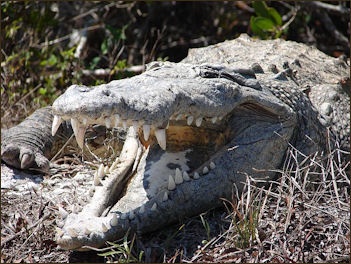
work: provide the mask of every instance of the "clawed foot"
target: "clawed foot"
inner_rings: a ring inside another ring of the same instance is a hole
[[[48,172],[49,168],[49,160],[39,151],[34,149],[29,146],[17,145],[19,144],[12,143],[3,145],[1,147],[1,158],[6,164],[19,169],[36,170],[42,172]]]

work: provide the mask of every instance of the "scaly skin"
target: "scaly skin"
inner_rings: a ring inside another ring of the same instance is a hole
[[[241,191],[248,175],[256,179],[273,179],[273,170],[279,168],[290,143],[306,155],[325,150],[328,127],[345,149],[349,147],[349,121],[349,110],[344,111],[350,99],[343,91],[342,82],[348,75],[349,66],[305,45],[282,41],[258,41],[242,36],[238,39],[202,49],[192,50],[184,63],[152,63],[144,74],[127,79],[115,81],[96,87],[72,86],[54,102],[52,111],[55,115],[53,130],[59,129],[63,120],[71,121],[78,144],[85,149],[84,133],[89,125],[98,124],[108,127],[126,127],[127,137],[118,159],[110,168],[109,173],[105,176],[100,169],[95,176],[91,199],[81,212],[69,214],[57,235],[57,243],[64,249],[84,250],[84,246],[101,247],[107,241],[115,240],[124,236],[128,229],[142,233],[155,230],[186,217],[198,214],[221,204],[220,198],[231,198],[233,194]],[[52,115],[44,120],[46,133],[50,132],[49,124],[52,120]],[[281,72],[275,72],[272,62],[284,68]],[[326,84],[330,89],[326,92],[321,90]],[[338,96],[332,95],[331,91],[338,91]],[[307,98],[306,93],[312,98],[312,102]],[[331,97],[334,103],[326,101]],[[38,151],[44,154],[45,148]],[[322,70],[316,74],[316,68]],[[5,145],[5,151],[11,140]]]

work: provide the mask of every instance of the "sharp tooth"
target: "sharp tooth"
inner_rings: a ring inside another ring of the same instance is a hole
[[[217,166],[215,164],[212,160],[210,163],[210,168],[213,169]]]
[[[62,228],[64,225],[64,221],[60,221],[59,219],[56,219],[55,222],[57,226],[57,227]]]
[[[61,207],[59,207],[59,213],[63,220],[64,219],[69,215],[67,214],[69,214],[66,210]]]
[[[151,208],[151,211],[156,211],[157,209],[157,205],[155,202]]]
[[[118,225],[118,221],[117,214],[114,213],[112,216],[111,220],[110,221],[110,225],[113,226],[117,226]]]
[[[63,120],[62,119],[60,116],[55,115],[53,119],[52,128],[52,135],[53,137],[56,133]]]
[[[142,205],[139,210],[139,213],[142,214],[145,212],[145,207],[146,206]]]
[[[82,123],[85,127],[86,126],[88,122],[87,119],[88,118],[82,118]]]
[[[104,233],[108,231],[108,227],[103,223],[101,223],[102,232],[104,232]]]
[[[203,174],[207,174],[209,171],[208,167],[206,165],[203,169]]]
[[[104,171],[104,173],[105,175],[109,173],[110,171],[109,167],[107,166],[105,166]]]
[[[217,122],[217,117],[212,117],[211,120],[213,124]]]
[[[182,114],[178,114],[176,118],[175,119],[176,121],[180,120],[183,116]]]
[[[173,190],[176,188],[176,185],[174,180],[172,176],[170,175],[169,175],[168,190],[172,191]]]
[[[125,130],[127,127],[127,120],[123,119],[122,121],[122,125]]]
[[[105,120],[105,124],[106,128],[109,128],[107,129],[111,128],[111,118],[110,117],[106,117]]]
[[[157,139],[158,143],[163,150],[167,149],[166,148],[166,133],[165,129],[156,129],[155,131],[155,135]]]
[[[74,204],[72,204],[71,207],[72,214],[73,212],[74,214],[78,213],[80,208],[78,208],[80,207]]]
[[[92,230],[89,230],[86,226],[84,229],[84,234],[86,235],[90,235],[91,231]]]
[[[64,233],[62,229],[57,227],[55,229],[58,237],[61,237]]]
[[[168,199],[168,192],[167,189],[164,193],[164,195],[162,201],[167,201]]]
[[[193,179],[199,179],[200,177],[199,173],[197,172],[195,172],[193,177],[195,178]]]
[[[185,181],[189,181],[190,179],[190,178],[187,172],[185,170],[183,173],[183,178]]]
[[[188,116],[187,119],[187,125],[189,125],[189,127],[192,123],[194,119],[194,117],[192,116]]]
[[[74,228],[67,228],[67,230],[68,234],[72,237],[77,237],[78,235],[78,234]]]
[[[80,122],[76,119],[72,118],[71,120],[71,124],[73,129],[74,135],[75,133],[76,140],[79,146],[79,147],[83,149],[84,141],[84,136],[86,131],[86,127],[79,123]]]
[[[131,211],[129,214],[129,219],[132,220],[136,217],[135,216],[134,211]]]
[[[111,164],[109,171],[111,172],[116,169],[116,167],[119,162],[119,158],[117,157],[115,161]]]
[[[85,201],[81,198],[78,197],[78,203],[80,206],[84,206],[86,203],[86,201]],[[86,198],[85,196],[84,198]]]
[[[114,117],[114,127],[117,127],[120,122],[120,116],[117,114],[115,114]]]
[[[97,175],[100,179],[104,177],[105,175],[105,170],[103,169],[105,169],[103,164],[100,164],[99,168],[98,169]]]
[[[151,127],[151,126],[146,124],[144,125],[143,126],[143,133],[145,141],[148,141],[150,133]]]
[[[183,179],[181,171],[180,172],[179,168],[176,168],[175,177],[175,183],[177,184],[181,184],[183,181]]]
[[[196,119],[195,123],[197,127],[200,127],[203,119],[204,118],[200,117]]]
[[[134,121],[132,122],[135,132],[138,132],[139,128],[139,125],[138,121]]]
[[[101,183],[99,175],[98,177],[98,172],[97,170],[94,174],[94,179],[93,180],[94,186],[99,186]]]

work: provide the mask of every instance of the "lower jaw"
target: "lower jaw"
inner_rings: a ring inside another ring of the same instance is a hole
[[[134,149],[134,152],[128,154],[135,160],[131,163],[126,162],[123,174],[127,173],[128,182],[110,183],[114,190],[110,189],[106,191],[106,186],[102,186],[96,187],[101,189],[100,196],[95,193],[90,203],[77,215],[71,216],[79,219],[90,219],[89,218],[99,219],[98,222],[104,221],[111,222],[111,216],[118,214],[121,219],[123,228],[123,220],[132,220],[136,213],[140,213],[141,205],[148,204],[148,210],[153,210],[155,197],[162,197],[161,200],[167,200],[165,193],[169,192],[175,189],[177,184],[181,184],[179,181],[179,174],[182,182],[196,179],[207,174],[209,169],[214,169],[215,164],[211,164],[209,159],[221,146],[225,140],[225,133],[218,134],[218,131],[210,130],[210,131],[189,127],[171,127],[167,136],[167,142],[168,146],[166,151],[162,150],[152,139],[147,142],[141,140],[142,137],[135,135],[128,142],[128,136],[122,150],[121,156],[126,152],[130,152],[130,149]],[[65,242],[65,236],[58,239],[64,248],[71,247],[79,247],[80,244],[92,244],[93,239],[88,236],[81,238],[73,237],[72,239]],[[103,244],[109,233],[119,231],[120,227],[113,227],[113,231],[109,230],[99,238],[97,234],[92,234]],[[113,200],[110,199],[116,188],[125,188],[124,193],[120,195]],[[78,229],[84,224],[74,220],[75,225]],[[110,181],[119,179],[116,175],[112,177],[109,175]],[[170,179],[171,177],[174,186],[170,186]],[[129,145],[131,140],[133,146]],[[183,144],[178,144],[180,140]],[[70,222],[67,227],[70,228]],[[188,173],[187,177],[183,176]]]

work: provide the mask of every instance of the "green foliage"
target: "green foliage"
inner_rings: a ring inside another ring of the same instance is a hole
[[[243,249],[251,247],[257,238],[256,236],[258,227],[259,219],[259,214],[262,207],[262,198],[261,194],[256,191],[250,192],[250,187],[247,192],[242,194],[242,197],[238,200],[234,198],[233,201],[231,201],[224,199],[226,208],[231,214],[232,229],[234,236],[232,238],[236,247]],[[230,208],[227,207],[228,203],[230,206]]]
[[[51,103],[60,93],[60,89],[69,85],[73,82],[78,81],[79,76],[72,76],[72,70],[78,67],[78,62],[74,55],[75,47],[63,49],[60,45],[46,45],[47,33],[55,31],[58,24],[59,24],[49,7],[49,3],[38,5],[38,3],[30,2],[18,3],[8,2],[1,5],[1,9],[4,20],[4,34],[0,37],[4,40],[2,66],[5,78],[1,92],[5,99],[4,105],[11,105],[25,97],[37,106],[45,106]]]
[[[239,248],[247,248],[251,246],[253,241],[256,239],[256,230],[258,226],[258,209],[254,209],[251,207],[248,213],[249,214],[244,215],[240,214],[237,210],[237,215],[239,219],[239,221],[233,221],[233,224],[238,235],[237,239],[236,240],[236,246]]]
[[[128,74],[122,73],[127,67],[127,60],[119,58],[127,37],[126,30],[129,24],[119,27],[107,24],[101,29],[104,33],[103,38],[93,38],[100,46],[100,50],[91,46],[95,43],[88,42],[78,59],[75,53],[78,44],[69,45],[70,35],[73,25],[61,22],[68,20],[56,14],[54,3],[44,2],[24,1],[26,2],[7,2],[1,3],[2,25],[3,30],[1,36],[2,47],[1,64],[3,80],[1,88],[2,102],[2,117],[6,110],[14,106],[19,102],[28,104],[28,109],[50,105],[69,85],[82,83],[89,85],[95,85],[107,82],[112,79],[124,78]],[[103,76],[83,74],[83,70],[94,70],[98,68],[106,68],[111,70],[110,76]],[[24,117],[29,113],[23,113]]]
[[[263,1],[253,1],[253,7],[257,16],[252,16],[250,20],[250,25],[251,29],[254,34],[262,39],[280,38],[282,31],[281,27],[282,25],[282,18],[280,14],[273,8],[267,6],[267,4]]]
[[[209,240],[210,242],[210,235],[211,229],[210,231],[210,226],[207,220],[204,219],[203,214],[200,214],[200,218],[203,226],[204,226],[206,232],[207,240],[203,240],[202,243],[204,244],[208,243]]]
[[[128,236],[129,232],[127,232],[123,239],[124,240],[119,242],[121,243],[107,242],[107,243],[112,246],[106,249],[107,251],[103,253],[100,253],[97,255],[105,257],[110,257],[119,262],[117,263],[134,263],[141,262],[144,254],[144,251],[139,251],[139,253],[136,253],[134,248],[135,238],[135,234],[130,242],[128,239]]]

